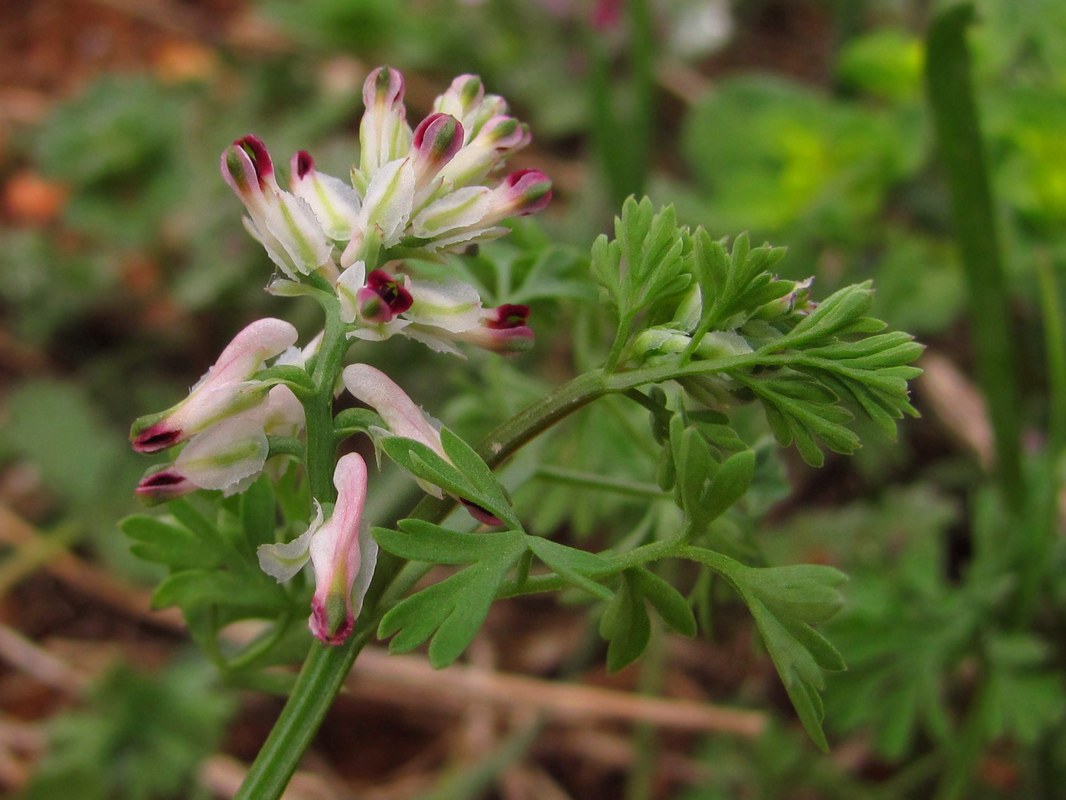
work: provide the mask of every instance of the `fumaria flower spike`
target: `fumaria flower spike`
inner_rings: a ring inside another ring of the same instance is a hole
[[[377,545],[362,528],[368,482],[366,465],[357,454],[333,460],[340,437],[331,404],[343,387],[374,409],[384,426],[370,430],[377,443],[384,437],[403,437],[419,442],[450,463],[437,426],[385,373],[360,363],[344,369],[348,346],[403,335],[439,351],[460,355],[463,343],[510,355],[533,344],[527,305],[485,306],[477,289],[455,276],[430,282],[420,272],[420,262],[446,263],[450,256],[507,233],[506,220],[540,211],[551,201],[551,181],[536,169],[505,170],[506,158],[531,142],[528,127],[510,114],[503,98],[486,92],[478,76],[459,75],[414,127],[406,119],[404,76],[387,66],[368,74],[363,89],[364,114],[359,125],[359,159],[343,179],[321,171],[310,153],[300,149],[287,160],[288,176],[280,176],[265,142],[252,134],[238,138],[221,154],[220,173],[246,209],[244,224],[276,267],[267,291],[278,296],[311,296],[322,305],[327,324],[299,345],[297,329],[280,319],[261,319],[240,331],[184,400],[165,411],[137,419],[129,434],[134,451],[148,454],[175,448],[176,457],[147,471],[135,493],[149,503],[164,502],[201,489],[229,495],[244,491],[263,474],[277,483],[288,474],[299,493],[309,487],[315,513],[300,536],[285,542],[292,508],[287,506],[281,541],[257,547],[261,568],[279,581],[289,580],[311,561],[316,581],[309,627],[319,640],[333,646],[349,637],[376,560]],[[482,523],[500,524],[494,516],[465,498],[458,498]],[[421,482],[426,490],[441,498],[441,488]],[[259,528],[270,523],[266,513],[256,520]],[[303,474],[289,470],[298,461]]]

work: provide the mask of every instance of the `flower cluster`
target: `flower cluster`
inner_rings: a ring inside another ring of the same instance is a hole
[[[505,234],[504,219],[535,213],[551,202],[551,183],[542,172],[524,168],[497,179],[491,177],[511,154],[530,143],[528,128],[509,114],[503,98],[485,93],[479,77],[463,74],[434,102],[434,111],[412,130],[406,120],[403,77],[396,70],[381,66],[367,77],[363,94],[366,109],[360,125],[360,160],[348,183],[317,171],[311,156],[302,150],[291,158],[289,191],[280,187],[267,146],[253,135],[238,140],[222,154],[222,174],[248,210],[246,225],[284,276],[271,285],[277,294],[301,293],[311,275],[327,282],[341,299],[352,338],[382,340],[398,332],[441,350],[456,351],[453,342],[469,342],[501,352],[527,349],[533,334],[525,323],[529,310],[518,305],[486,310],[474,288],[458,282],[441,286],[419,282],[404,273],[404,257],[434,258],[448,252],[458,252]]]
[[[383,372],[364,364],[343,365],[348,340],[381,341],[399,333],[443,352],[459,353],[460,342],[506,354],[526,349],[534,342],[526,305],[484,306],[476,288],[462,282],[433,283],[411,275],[405,259],[439,259],[506,233],[502,221],[543,209],[551,199],[551,184],[540,171],[526,169],[493,178],[508,156],[530,142],[528,127],[509,115],[503,98],[486,93],[477,76],[461,75],[434,103],[433,111],[412,130],[405,119],[403,76],[384,66],[369,74],[363,91],[366,110],[360,124],[360,157],[349,182],[318,172],[310,155],[302,151],[292,156],[288,190],[281,188],[267,147],[254,135],[241,138],[223,152],[220,171],[247,209],[246,225],[281,273],[269,286],[274,294],[315,296],[333,322],[300,350],[296,328],[278,319],[260,319],[240,331],[185,399],[168,410],[136,420],[130,433],[134,451],[153,453],[184,445],[172,463],[150,470],[137,487],[136,494],[151,502],[165,501],[198,489],[241,492],[276,461],[300,455],[303,440],[334,445],[336,432],[304,409],[329,407],[339,390],[372,408],[381,423],[368,429],[376,444],[390,435],[415,440],[448,461],[437,425]],[[279,581],[289,580],[310,561],[316,584],[309,627],[324,644],[339,644],[350,634],[373,571],[377,549],[361,521],[368,483],[366,464],[358,454],[340,457],[332,478],[337,498],[314,497],[315,515],[304,533],[294,540],[260,547],[260,566]],[[492,525],[500,521],[476,505],[457,497],[481,523]],[[442,497],[441,488],[423,484],[425,490]]]

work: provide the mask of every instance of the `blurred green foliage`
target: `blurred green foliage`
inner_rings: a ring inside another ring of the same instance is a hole
[[[200,662],[179,661],[159,675],[145,675],[123,666],[116,667],[88,692],[87,708],[58,717],[52,725],[49,751],[21,798],[25,800],[166,800],[181,798],[204,800],[213,795],[198,781],[200,764],[218,745],[235,706],[235,699],[217,690],[212,673]]]
[[[13,139],[14,158],[71,189],[61,218],[44,228],[2,228],[6,264],[0,294],[3,329],[44,357],[46,375],[30,374],[5,388],[0,464],[31,464],[53,501],[43,526],[74,522],[97,553],[126,574],[143,574],[113,531],[142,466],[122,446],[127,421],[192,383],[240,320],[272,309],[273,299],[254,289],[267,283],[270,265],[239,225],[239,206],[217,175],[218,152],[239,134],[259,132],[279,155],[307,146],[330,171],[341,173],[355,155],[359,79],[334,84],[323,77],[337,56],[356,55],[355,71],[383,61],[436,76],[478,71],[531,122],[537,145],[570,169],[579,158],[586,169],[559,194],[566,213],[487,248],[462,267],[492,302],[532,302],[540,352],[513,364],[478,356],[443,375],[429,373],[417,348],[399,351],[411,391],[451,388],[443,416],[460,431],[475,438],[562,375],[595,361],[606,318],[584,276],[589,262],[575,246],[614,214],[595,166],[589,44],[596,42],[613,83],[611,101],[628,112],[626,30],[593,31],[584,4],[438,0],[399,10],[394,2],[261,0],[256,7],[282,24],[293,45],[288,53],[254,54],[225,48],[216,76],[179,85],[148,75],[103,77]],[[921,84],[927,4],[918,2],[810,3],[829,23],[833,52],[826,79],[818,85],[781,71],[739,71],[705,51],[681,54],[669,50],[671,30],[696,3],[666,3],[654,30],[660,77],[678,63],[708,77],[706,89],[678,103],[660,81],[648,187],[656,201],[675,203],[681,221],[704,224],[717,235],[744,229],[792,248],[781,269],[816,277],[823,297],[838,284],[875,277],[877,315],[969,360],[961,318],[965,295]],[[756,522],[785,491],[786,466],[769,447],[760,450],[750,508],[716,519],[709,530],[716,547],[746,560],[768,550],[781,563],[811,552],[851,573],[851,604],[828,630],[852,669],[829,680],[827,722],[838,737],[865,735],[896,776],[918,775],[898,796],[918,796],[950,748],[977,659],[984,663],[990,692],[989,729],[1030,776],[1064,771],[1061,628],[1066,588],[1063,552],[1052,550],[1032,626],[1021,632],[996,618],[1016,576],[1009,555],[973,563],[974,540],[1008,539],[1017,529],[955,458],[928,463],[924,451],[898,468],[881,464],[854,503],[841,485],[835,510],[800,512],[768,534]],[[975,75],[1021,361],[1026,421],[1034,430],[1050,415],[1032,265],[1041,260],[1062,277],[1066,258],[1066,5],[1057,0],[981,0],[974,30]],[[117,677],[98,691],[97,708],[60,722],[56,751],[29,797],[180,797],[193,761],[214,747],[228,704],[199,683],[189,696],[212,699],[196,705],[177,696],[178,667],[168,678]],[[652,540],[679,523],[673,502],[589,486],[574,474],[633,480],[646,492],[655,489],[656,453],[640,448],[647,415],[630,403],[610,401],[517,457],[501,474],[523,516],[542,532],[564,528],[579,539]],[[800,784],[825,797],[882,797],[896,783],[842,776],[779,725],[752,748],[711,740],[704,755],[718,774],[685,798],[734,797],[738,786],[760,785],[764,797],[789,797]],[[728,607],[715,586],[692,587],[697,615],[706,620]],[[125,795],[116,791],[120,751],[143,772]],[[163,718],[137,730],[131,708],[161,703]],[[245,509],[233,504],[212,524],[237,535]],[[761,418],[735,420],[748,442],[767,432]],[[736,24],[750,22],[767,3],[737,4]],[[146,264],[153,283],[146,290],[133,279],[135,264]],[[161,753],[174,755],[174,771],[147,768]],[[1036,461],[1027,470],[1056,476],[1056,463]],[[289,630],[294,654],[304,642],[298,619]],[[300,607],[308,587],[285,601]],[[1008,797],[982,786],[977,796]],[[220,664],[241,655],[220,651]]]

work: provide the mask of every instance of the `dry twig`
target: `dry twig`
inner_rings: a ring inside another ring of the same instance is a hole
[[[766,716],[759,712],[725,708],[715,705],[641,696],[592,686],[560,684],[525,676],[492,672],[468,666],[455,666],[438,672],[420,657],[389,655],[379,648],[366,648],[357,660],[346,685],[351,693],[361,696],[388,697],[394,702],[423,704],[431,697],[440,705],[462,710],[473,698],[507,710],[535,709],[555,721],[588,724],[595,721],[640,722],[677,730],[727,733],[749,738],[760,735],[766,723]],[[386,694],[390,686],[397,690]]]

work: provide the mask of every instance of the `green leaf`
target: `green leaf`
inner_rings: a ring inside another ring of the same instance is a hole
[[[338,433],[346,435],[360,431],[368,431],[371,426],[383,427],[383,423],[379,415],[373,410],[366,408],[354,408],[343,410],[337,414],[334,420],[334,426]]]
[[[177,659],[164,671],[140,672],[120,663],[95,680],[76,707],[54,716],[48,724],[48,747],[18,795],[23,800],[114,800],[154,800],[164,798],[203,798],[199,779],[203,762],[218,747],[225,733],[227,721],[236,707],[236,695],[218,689],[216,672],[201,659]]]
[[[313,393],[315,388],[313,380],[306,370],[294,365],[276,365],[260,371],[256,376],[256,379],[269,385],[284,384],[290,388],[298,398]]]
[[[867,281],[840,289],[820,304],[815,310],[805,317],[787,334],[763,348],[764,352],[774,352],[788,348],[799,348],[828,339],[842,332],[850,325],[861,319],[872,305],[873,297],[872,282]]]
[[[15,451],[34,465],[50,491],[79,509],[79,516],[99,513],[99,508],[116,493],[110,491],[125,454],[99,410],[85,392],[73,384],[50,380],[34,380],[21,383],[6,399],[6,420],[0,432],[0,444]]]
[[[260,477],[240,495],[239,513],[245,537],[253,549],[259,545],[274,542],[277,517],[275,498],[271,482],[265,477]]]
[[[621,216],[615,219],[615,239],[610,241],[603,234],[593,243],[590,269],[594,277],[605,288],[625,327],[641,311],[683,291],[691,281],[691,277],[683,271],[688,240],[687,234],[677,226],[673,207],[667,207],[656,214],[650,200],[646,198],[638,202],[632,196],[624,203]]]
[[[527,550],[526,535],[518,530],[481,535],[465,534],[479,540],[476,561],[469,567],[432,586],[406,598],[390,610],[381,620],[378,631],[380,638],[393,637],[389,647],[392,652],[406,652],[418,646],[432,636],[429,649],[429,660],[436,669],[450,664],[465,650],[483,622],[500,586],[509,572]],[[383,529],[376,529],[375,533],[383,547],[394,546],[404,548],[389,531],[382,539]],[[413,549],[408,552],[419,552],[416,544],[408,543]]]
[[[486,539],[497,535],[486,533],[465,533],[452,530],[419,519],[405,519],[398,523],[399,531],[375,527],[371,533],[383,549],[403,559],[440,564],[463,564],[478,561],[484,551]]]
[[[1026,745],[1032,746],[1039,738],[1066,715],[1062,675],[1052,666],[1048,643],[1030,634],[1002,634],[991,638],[988,643],[990,666],[988,685],[991,701],[991,734],[997,736],[1010,734]]]
[[[121,521],[120,528],[124,534],[134,540],[129,550],[140,558],[180,569],[188,567],[209,568],[220,566],[225,559],[214,542],[201,538],[185,527],[167,522],[159,518],[146,515],[133,515]]]
[[[719,553],[699,548],[687,548],[686,555],[709,566],[728,580],[748,605],[768,651],[807,732],[821,749],[829,748],[822,729],[824,709],[820,694],[824,687],[823,671],[844,670],[843,660],[835,648],[810,626],[825,620],[839,609],[842,601],[837,587],[847,578],[840,572],[830,567],[813,565],[767,568],[748,567]]]
[[[737,564],[733,569],[734,580],[740,575],[744,586],[777,612],[809,624],[820,624],[835,615],[843,605],[843,598],[838,588],[847,581],[847,575],[834,568],[822,565],[793,565],[780,567],[752,568]]]
[[[623,573],[619,589],[605,609],[600,624],[600,634],[609,642],[607,656],[607,667],[609,671],[616,672],[636,660],[646,648],[650,638],[650,622],[640,589],[636,588],[629,569]]]
[[[694,528],[702,531],[710,521],[703,513],[703,503],[704,491],[714,468],[708,444],[694,427],[685,427],[680,416],[675,416],[671,423],[671,437],[670,442],[673,453],[679,503]]]
[[[740,500],[746,493],[753,480],[756,460],[754,451],[747,449],[735,454],[722,463],[701,496],[702,517],[708,523],[714,520]]]
[[[737,379],[753,390],[762,402],[769,423],[779,443],[786,446],[794,442],[804,460],[813,466],[821,466],[825,458],[818,447],[819,440],[835,452],[849,454],[859,447],[859,437],[844,425],[853,418],[851,413],[837,403],[838,398],[828,387],[795,373],[786,372],[776,376],[753,378],[737,375]]]
[[[184,569],[170,575],[161,582],[152,595],[152,607],[157,609],[177,605],[184,609],[214,605],[240,609],[243,613],[253,616],[273,617],[286,609],[290,603],[283,588],[263,573],[252,572],[250,567],[247,572],[236,573],[217,569]]]
[[[168,512],[179,522],[202,539],[212,540],[218,537],[217,526],[210,521],[185,499],[178,499],[170,502],[167,506]]]
[[[454,465],[468,479],[478,492],[477,504],[488,510],[514,530],[521,529],[521,524],[515,515],[506,492],[486,463],[468,443],[449,429],[441,428],[442,446]]]
[[[696,620],[689,602],[672,584],[642,566],[626,572],[631,576],[631,586],[647,599],[670,628],[685,636],[691,637],[697,634]]]
[[[755,620],[763,640],[796,711],[805,729],[821,750],[828,751],[828,743],[822,728],[825,710],[819,693],[825,688],[821,669],[815,657],[802,641],[796,638],[788,626],[759,600],[745,596],[745,600]]]
[[[520,529],[521,525],[509,503],[504,492],[488,468],[465,443],[459,446],[460,439],[444,429],[442,433],[442,443],[447,436],[448,444],[461,460],[465,468],[474,472],[471,477],[454,464],[447,461],[427,446],[414,440],[392,436],[383,439],[380,444],[389,458],[414,475],[458,498],[475,504],[490,512],[512,529]],[[471,453],[476,464],[470,457]]]
[[[731,253],[727,253],[723,243],[713,240],[704,228],[698,228],[694,235],[694,270],[701,290],[703,309],[700,322],[694,335],[693,351],[699,345],[699,341],[708,330],[732,329],[763,305],[788,293],[792,288],[792,282],[776,281],[770,271],[785,254],[785,249],[766,246],[751,249],[748,235],[744,232],[735,238]]]
[[[595,554],[536,536],[529,536],[527,541],[529,548],[539,559],[574,586],[580,588],[601,599],[610,600],[613,596],[613,591],[596,582],[592,578],[609,571],[610,566],[606,560]]]

